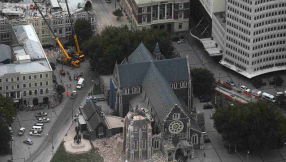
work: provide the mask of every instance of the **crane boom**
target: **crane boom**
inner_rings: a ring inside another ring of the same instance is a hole
[[[36,2],[33,0],[34,3],[38,9],[38,10],[45,22],[48,26],[48,27],[53,35],[55,40],[56,40],[59,46],[63,52],[64,56],[69,60],[73,59],[68,55],[66,51],[62,45],[59,39],[55,34],[47,21],[41,11]]]
[[[74,35],[75,42],[78,55],[79,54],[83,53],[80,51],[80,50],[78,42],[76,33],[74,29],[73,22],[72,24],[71,16],[68,4],[67,0],[65,0],[67,8],[67,9],[69,16],[71,24],[72,31]]]

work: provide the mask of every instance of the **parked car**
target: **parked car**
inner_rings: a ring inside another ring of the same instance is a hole
[[[32,136],[42,136],[42,131],[31,131],[30,134]]]
[[[29,145],[30,145],[34,144],[33,143],[31,139],[29,138],[26,140],[22,142]]]
[[[23,128],[22,126],[18,132],[19,137],[20,136],[24,135],[25,130],[24,126]]]
[[[210,119],[213,119],[213,114],[210,114]]]
[[[45,112],[39,112],[37,113],[36,113],[35,117],[40,117],[47,116],[49,114]]]
[[[180,39],[178,42],[178,44],[186,43],[185,42],[185,40],[184,39]]]
[[[199,99],[201,103],[210,101],[209,97],[206,95],[202,95],[198,97],[200,98]]]
[[[243,85],[239,88],[243,91],[247,91],[246,92],[250,93],[251,90],[245,86]]]
[[[213,109],[213,108],[212,104],[208,103],[204,105],[203,108],[204,109]]]
[[[10,127],[8,128],[11,134],[13,134],[12,128]]]
[[[211,142],[206,133],[207,132],[202,132],[204,141],[204,143],[210,143]]]
[[[235,86],[235,83],[232,81],[228,80],[225,82],[231,85],[231,86]]]
[[[45,117],[40,117],[39,119],[38,117],[38,122],[41,123],[45,123],[50,122],[50,119]]]
[[[71,98],[74,99],[76,97],[77,93],[78,92],[74,91],[71,93]]]

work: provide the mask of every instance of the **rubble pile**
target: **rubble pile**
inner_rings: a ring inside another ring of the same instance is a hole
[[[97,140],[93,142],[94,147],[95,147],[99,149],[99,154],[103,157],[105,162],[118,162],[122,161],[123,155],[122,151],[123,145],[123,138],[121,134],[118,134],[114,136],[109,138],[110,139],[105,139]]]

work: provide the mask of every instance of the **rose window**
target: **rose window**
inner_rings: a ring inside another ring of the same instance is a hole
[[[180,121],[173,121],[169,126],[169,131],[172,133],[179,133],[183,130],[184,126],[184,124]]]

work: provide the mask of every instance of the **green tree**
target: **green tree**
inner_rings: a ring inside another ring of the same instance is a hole
[[[117,9],[112,12],[114,16],[117,16],[117,20],[119,20],[123,15],[122,10],[118,8],[119,9]]]
[[[202,68],[193,68],[195,69],[191,69],[191,73],[192,81],[193,91],[194,95],[198,96],[202,95],[206,95],[206,94],[211,96],[214,92],[215,84],[215,79],[213,73],[211,73],[208,69]]]
[[[91,27],[91,25],[88,21],[80,19],[77,19],[74,27],[77,37],[79,44],[82,45],[84,41],[88,40],[93,34]],[[70,39],[71,40],[74,42],[74,38]]]
[[[91,58],[90,65],[95,68],[96,71],[100,74],[111,74],[113,71],[115,62],[120,63],[134,51],[139,45],[141,41],[152,54],[158,41],[160,50],[163,55],[167,58],[171,58],[173,49],[171,45],[170,36],[168,32],[164,30],[154,30],[150,29],[139,31],[130,31],[127,26],[116,27],[110,26],[104,29],[100,35],[98,34],[92,37],[87,41],[86,41],[82,47],[83,53]]]
[[[0,145],[1,146],[0,149],[0,155],[4,155],[9,153],[10,151],[10,144],[11,136],[10,132],[8,128],[8,125],[3,118],[0,118]]]
[[[0,96],[0,117],[4,119],[5,122],[9,125],[11,125],[13,121],[13,117],[17,116],[16,115],[16,107],[12,99],[9,99],[5,98],[1,93]]]
[[[221,107],[217,108],[214,114],[214,126],[217,130],[222,136],[224,140],[228,141],[231,145],[235,145],[239,148],[243,150],[259,151],[265,149],[275,148],[279,145],[284,143],[286,132],[286,119],[279,111],[268,108],[268,104],[262,101],[258,101],[257,103],[249,103],[245,105],[236,105],[228,107]]]
[[[62,85],[58,85],[56,89],[57,93],[63,95],[61,94],[65,92],[65,87]]]
[[[12,99],[5,98],[0,92],[0,147],[0,155],[9,153],[10,149],[10,145],[9,143],[11,139],[11,135],[8,129],[8,126],[12,124],[13,120],[13,116],[14,118],[16,115],[16,107]]]

